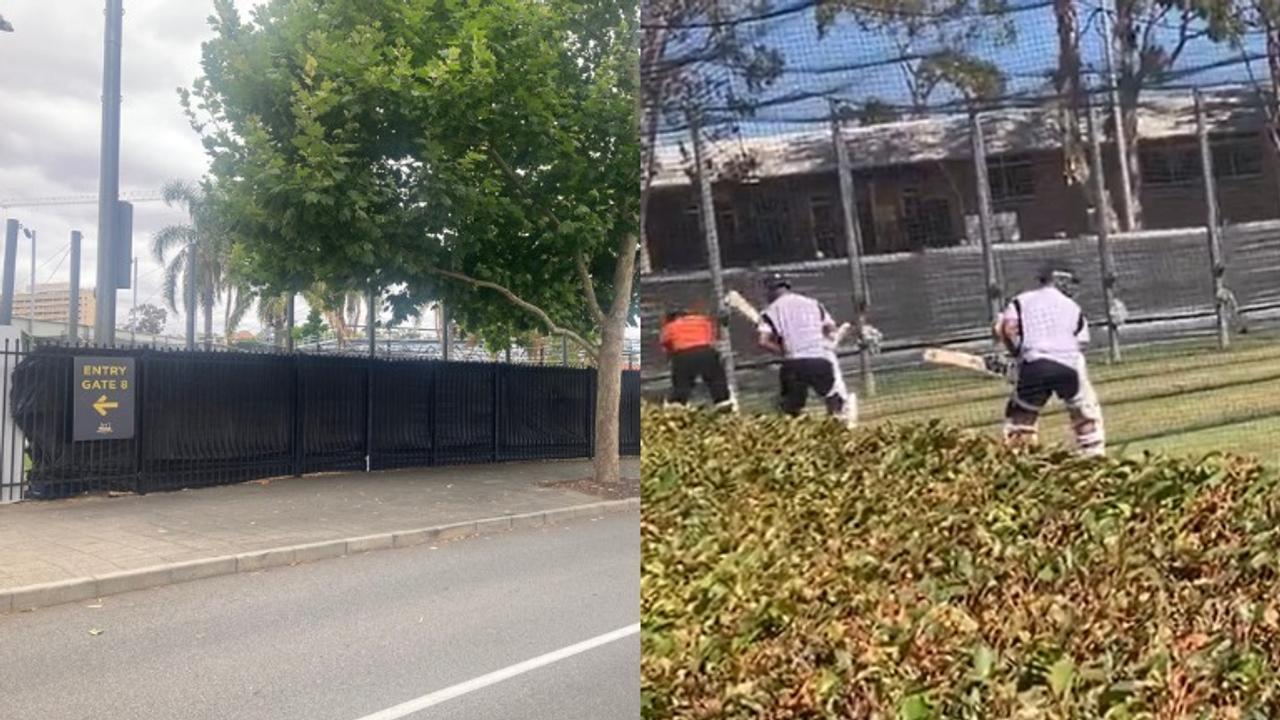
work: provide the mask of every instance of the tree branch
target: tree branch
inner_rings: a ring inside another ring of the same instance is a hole
[[[1187,45],[1189,41],[1207,35],[1208,31],[1204,30],[1198,31],[1194,33],[1190,32],[1190,26],[1195,17],[1190,10],[1185,10],[1182,16],[1179,31],[1179,38],[1176,45],[1169,55],[1166,63],[1166,67],[1172,67],[1177,61]]]
[[[578,250],[574,254],[575,267],[578,275],[591,317],[598,324],[602,324],[606,318],[595,292],[595,287],[590,275],[585,256],[582,251]],[[486,145],[485,150],[488,155],[508,179],[519,195],[531,201],[525,189],[523,181],[499,153],[490,146]],[[543,212],[557,230],[561,228],[561,221],[550,208],[542,207]]]
[[[511,303],[535,316],[545,324],[552,334],[564,336],[578,344],[594,360],[598,360],[598,351],[597,347],[572,330],[562,327],[555,323],[545,311],[537,306],[521,298],[508,288],[493,282],[478,279],[462,273],[438,268],[428,268],[426,272],[466,283],[475,287],[493,290],[504,296]]]
[[[591,278],[584,253],[579,249],[574,255],[576,269],[582,286],[583,293],[586,298],[591,316],[596,323],[601,324],[606,320],[594,290],[594,284]]]
[[[486,143],[485,148],[486,153],[513,185],[517,193],[526,199],[532,201],[525,189],[523,181],[499,153]],[[551,208],[539,206],[558,231],[562,224]]]

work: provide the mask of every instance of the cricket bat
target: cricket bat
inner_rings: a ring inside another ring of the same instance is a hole
[[[733,310],[740,314],[754,325],[758,325],[760,321],[760,312],[736,290],[732,290],[724,296],[726,304]],[[840,325],[835,332],[832,339],[833,346],[838,346],[852,329],[852,325],[846,322]]]
[[[760,323],[760,315],[756,308],[735,290],[733,290],[726,294],[725,299],[726,304],[733,310],[737,312],[754,324]]]
[[[956,367],[1004,379],[1008,379],[1009,361],[995,354],[984,356],[941,348],[931,348],[924,351],[923,358],[926,363]]]

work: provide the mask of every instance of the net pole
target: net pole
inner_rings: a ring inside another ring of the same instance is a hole
[[[843,140],[843,123],[833,102],[831,119],[833,142],[837,163],[844,235],[846,243],[846,256],[851,279],[852,300],[855,317],[855,338],[859,345],[860,377],[864,395],[875,396],[876,385],[866,338],[865,325],[869,304],[866,290],[864,270],[862,259],[862,244],[860,220],[858,216],[857,196],[847,147]]]
[[[984,134],[981,115],[975,111],[971,116],[971,137],[978,211],[980,238],[989,323],[993,327],[1002,310],[1002,291],[999,285],[992,237],[993,221],[992,204]]]
[[[1227,310],[1225,303],[1227,295],[1224,280],[1225,267],[1222,256],[1218,198],[1210,141],[1204,114],[1202,93],[1198,89],[1193,92],[1197,131],[1205,193],[1206,211],[1206,225],[1212,285],[1216,315],[1218,345],[1223,351],[1230,346],[1230,337]]]
[[[694,151],[695,168],[700,200],[699,204],[707,253],[709,272],[714,295],[714,303],[720,328],[717,345],[726,374],[731,401],[736,405],[737,395],[736,369],[729,329],[729,310],[725,300],[726,294],[715,214],[711,181],[706,168],[704,141],[702,136],[700,118],[695,114],[690,114],[690,129]]]
[[[1108,355],[1111,362],[1118,362],[1121,358],[1121,352],[1118,329],[1114,314],[1114,288],[1116,280],[1116,274],[1110,246],[1110,203],[1104,175],[1104,168],[1095,107],[1089,100],[1087,110],[1087,126],[1090,143],[1092,165],[1091,180],[1093,184],[1096,201],[1095,214],[1095,222],[1102,280],[1102,287],[1106,321],[1108,332]]]

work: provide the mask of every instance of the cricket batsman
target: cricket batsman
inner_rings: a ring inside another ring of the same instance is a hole
[[[765,282],[769,305],[761,314],[757,330],[759,347],[783,357],[780,372],[780,404],[782,412],[797,417],[804,409],[810,388],[822,399],[829,414],[852,426],[856,421],[856,397],[848,393],[831,341],[838,327],[822,304],[817,300],[792,291],[790,282],[783,276],[775,274],[768,277]]]
[[[1008,444],[1036,444],[1038,440],[1038,418],[1048,401],[1055,395],[1066,405],[1070,418],[1076,450],[1083,456],[1101,456],[1105,454],[1105,441],[1101,409],[1087,374],[1083,348],[1089,341],[1088,323],[1081,308],[1072,297],[1080,281],[1065,263],[1055,262],[1045,265],[1038,274],[1039,288],[1022,293],[1012,300],[995,325],[994,332],[1017,361],[1015,389],[1006,406],[1004,436]]]
[[[672,375],[672,386],[668,400],[669,404],[686,405],[699,378],[706,385],[717,410],[728,411],[734,408],[720,354],[715,346],[717,335],[715,323],[711,317],[681,309],[673,309],[666,314],[661,332],[660,341],[670,360]]]

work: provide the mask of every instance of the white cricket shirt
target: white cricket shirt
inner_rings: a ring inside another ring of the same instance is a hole
[[[758,332],[781,341],[785,357],[789,359],[810,358],[830,359],[831,353],[825,331],[834,330],[835,324],[820,302],[812,298],[792,292],[786,292],[762,312]]]
[[[1016,321],[1019,325],[1021,358],[1029,362],[1046,359],[1077,369],[1083,368],[1083,345],[1089,342],[1088,324],[1079,305],[1055,287],[1047,286],[1022,293],[1011,302],[1002,315],[1004,321]]]

